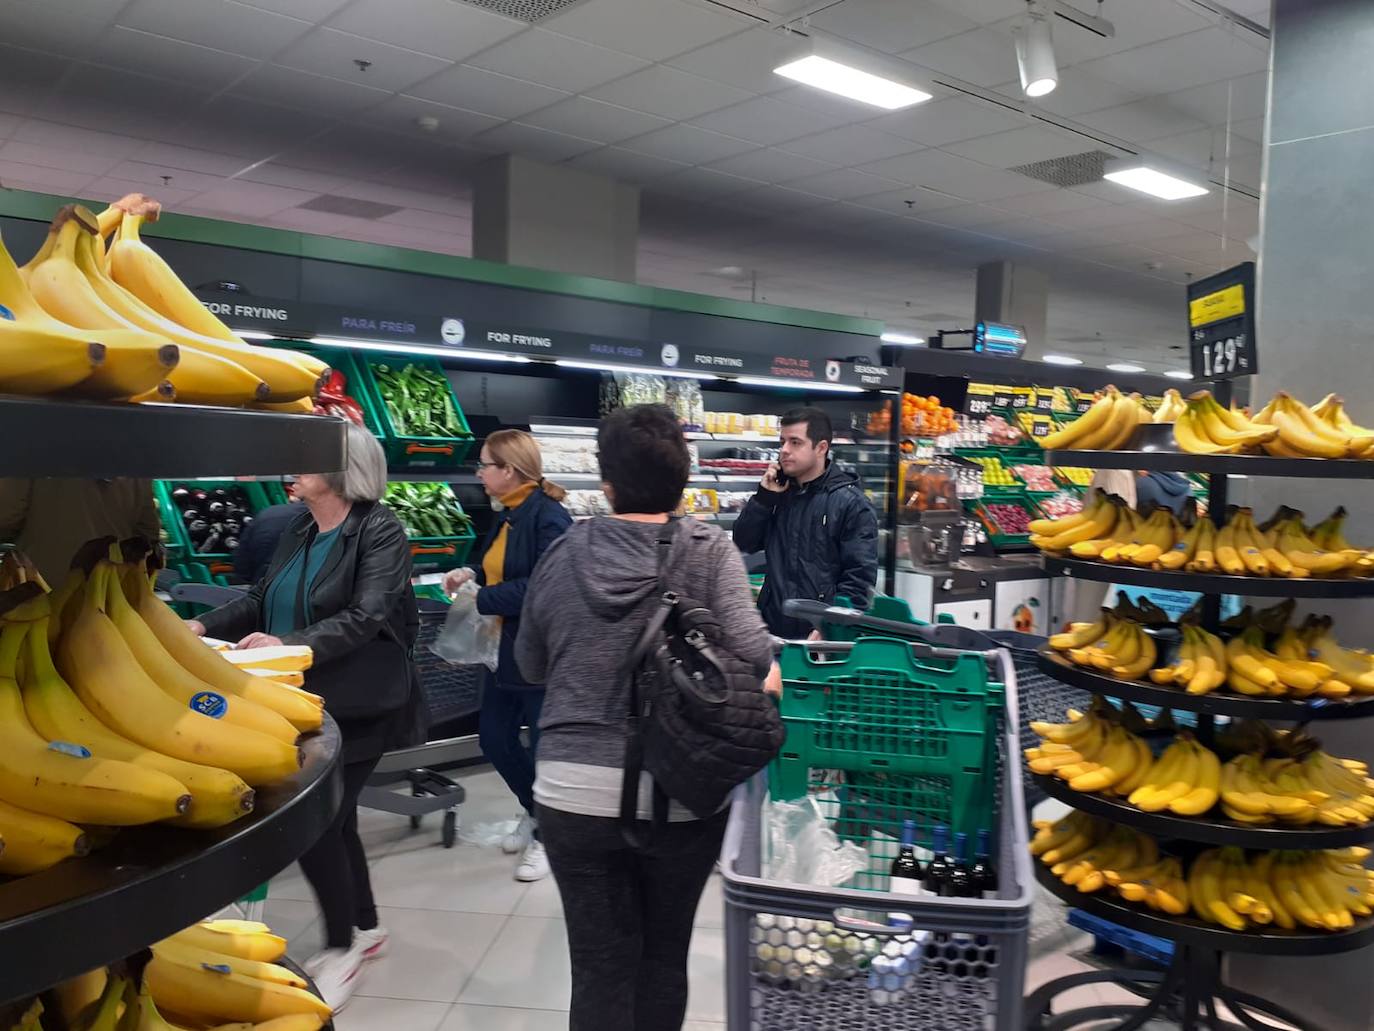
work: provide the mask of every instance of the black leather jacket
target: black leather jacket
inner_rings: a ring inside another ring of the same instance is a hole
[[[418,628],[418,616],[411,584],[411,555],[402,524],[384,504],[357,501],[342,525],[341,535],[313,581],[308,594],[308,611],[315,617],[313,623],[282,637],[283,643],[309,645],[314,653],[313,667],[306,673],[306,688],[324,696],[327,710],[339,721],[345,740],[348,761],[401,744],[387,728],[418,697],[411,654]],[[242,597],[199,617],[209,635],[234,641],[265,626],[263,607],[267,590],[293,555],[314,539],[319,530],[305,507],[282,535],[267,574]]]

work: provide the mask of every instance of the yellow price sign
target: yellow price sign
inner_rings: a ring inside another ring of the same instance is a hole
[[[1189,301],[1190,327],[1195,328],[1208,325],[1238,316],[1245,313],[1245,292],[1242,284],[1235,284]]]

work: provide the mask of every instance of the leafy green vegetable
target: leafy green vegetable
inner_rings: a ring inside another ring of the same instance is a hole
[[[384,500],[402,522],[408,537],[453,537],[467,535],[472,529],[472,523],[448,485],[443,483],[399,483],[389,483]]]
[[[449,382],[441,372],[414,363],[399,367],[380,362],[372,364],[372,368],[382,400],[387,409],[393,427],[398,434],[406,436],[463,437],[468,435],[457,410]]]

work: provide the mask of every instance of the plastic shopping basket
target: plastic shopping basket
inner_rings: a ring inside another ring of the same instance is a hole
[[[885,882],[871,890],[850,886],[833,888],[771,880],[765,875],[767,776],[763,773],[737,792],[725,838],[722,863],[725,903],[727,1027],[731,1031],[998,1031],[1020,1027],[1028,929],[1034,889],[1015,731],[1016,682],[1010,654],[1001,649],[995,657],[1005,689],[1006,729],[992,735],[991,771],[996,780],[995,849],[998,888],[993,899],[918,897],[888,893]]]

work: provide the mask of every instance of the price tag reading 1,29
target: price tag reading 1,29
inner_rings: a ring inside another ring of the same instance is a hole
[[[1257,349],[1255,335],[1255,264],[1248,262],[1188,286],[1191,373],[1195,379],[1216,381],[1251,375],[1258,371]]]

